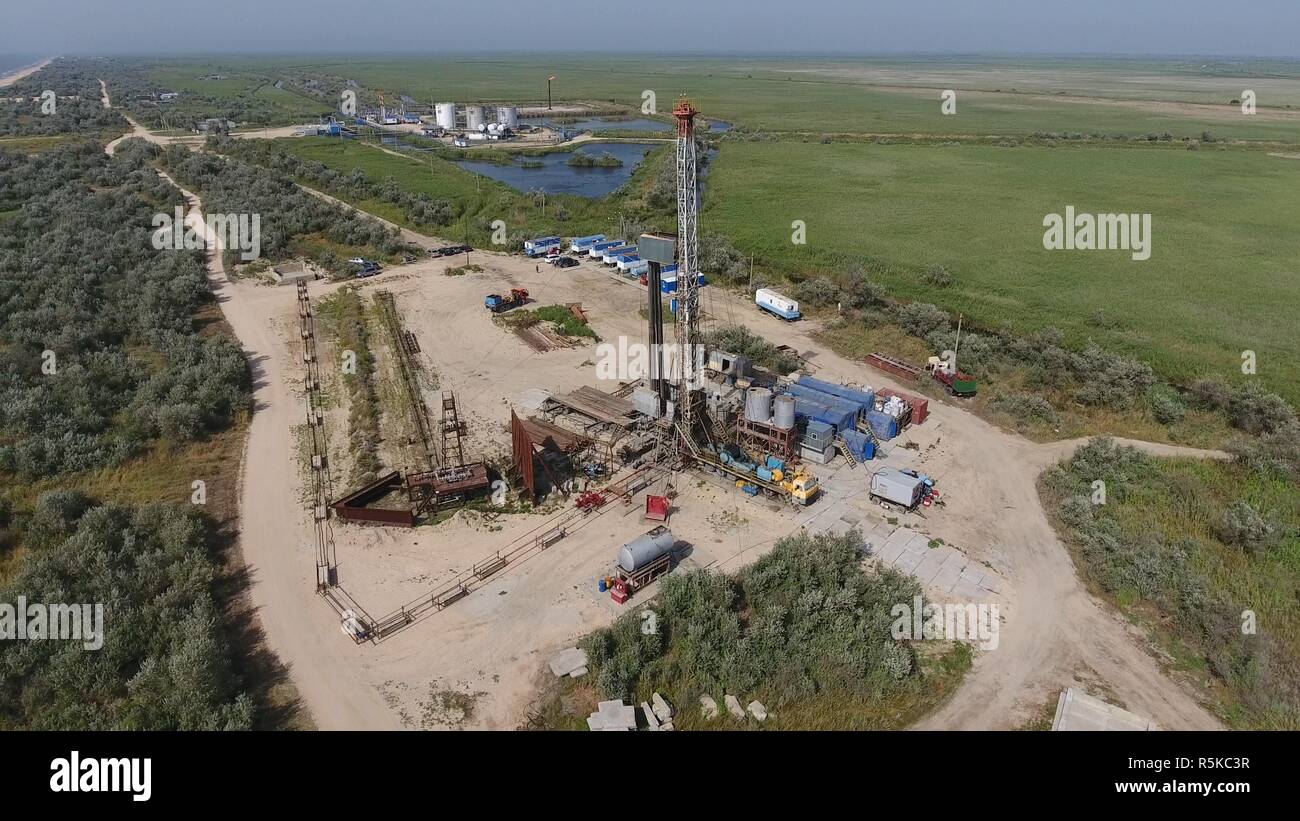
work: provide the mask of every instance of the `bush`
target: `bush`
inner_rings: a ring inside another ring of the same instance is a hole
[[[1278,535],[1274,526],[1252,506],[1243,500],[1238,500],[1225,512],[1216,534],[1225,544],[1232,545],[1252,554],[1263,554],[1278,543]]]
[[[910,303],[898,307],[895,312],[898,323],[906,331],[915,336],[923,338],[936,331],[943,330],[948,330],[950,320],[948,314],[933,304],[927,303]]]
[[[1227,410],[1230,422],[1233,426],[1250,433],[1273,433],[1296,424],[1295,412],[1280,396],[1266,391],[1259,383],[1251,381],[1230,397]]]
[[[815,277],[800,282],[793,287],[794,298],[805,306],[817,308],[825,308],[837,305],[841,300],[843,295],[837,285],[828,279]]]
[[[914,579],[890,569],[868,575],[861,567],[861,533],[853,532],[841,536],[796,534],[779,540],[773,550],[734,578],[699,569],[665,577],[655,610],[659,630],[645,633],[640,611],[624,614],[611,627],[596,631],[581,641],[603,697],[636,700],[654,690],[666,691],[680,704],[701,693],[750,693],[772,707],[829,692],[873,700],[896,690],[915,675],[914,659],[908,646],[891,638],[892,606],[901,603],[911,604],[921,591]]]
[[[1056,410],[1048,400],[1036,394],[1020,393],[1011,394],[999,394],[991,400],[990,407],[995,410],[1004,413],[1021,422],[1039,422],[1054,426],[1060,421]]]
[[[780,351],[774,346],[742,325],[725,325],[705,334],[705,347],[711,351],[722,351],[747,357],[755,364],[783,375],[790,373],[799,367],[799,362],[792,357]]]
[[[1180,422],[1185,416],[1186,408],[1179,396],[1167,386],[1160,385],[1152,388],[1148,393],[1148,404],[1154,419],[1161,424],[1168,425]]]
[[[927,283],[933,286],[941,288],[946,288],[952,284],[953,278],[943,265],[936,263],[932,263],[926,267],[922,275],[922,279]]]

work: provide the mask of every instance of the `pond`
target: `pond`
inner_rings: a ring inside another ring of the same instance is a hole
[[[572,194],[590,198],[604,197],[625,183],[655,144],[588,142],[579,147],[575,152],[597,157],[606,152],[623,161],[621,167],[575,167],[567,164],[572,154],[568,152],[557,152],[537,157],[518,157],[513,164],[508,165],[478,160],[456,160],[456,164],[462,168],[502,182],[520,191],[541,190],[549,194]],[[525,167],[524,163],[540,163],[540,167]]]

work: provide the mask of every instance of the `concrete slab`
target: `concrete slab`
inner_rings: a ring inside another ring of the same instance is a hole
[[[704,718],[708,720],[712,720],[718,716],[719,712],[717,702],[710,696],[701,694],[700,699],[701,712]]]
[[[905,573],[912,574],[925,558],[924,554],[909,551],[902,554],[894,564],[896,568]]]
[[[653,711],[656,717],[662,722],[666,722],[672,719],[674,712],[671,706],[659,693],[655,692],[652,696]]]
[[[1052,731],[1142,731],[1159,729],[1153,722],[1121,708],[1103,701],[1073,688],[1069,688],[1060,694],[1052,727]]]
[[[915,570],[914,574],[918,580],[925,584],[930,584],[941,568],[950,558],[950,554],[943,548],[935,548],[929,550]]]
[[[660,722],[647,702],[642,702],[640,706],[642,714],[646,721],[648,730],[655,731],[660,730]]]
[[[565,676],[580,668],[585,668],[588,662],[586,652],[580,648],[574,647],[563,650],[550,659],[549,665],[553,674],[558,677]]]
[[[746,713],[740,704],[738,700],[734,695],[729,694],[724,697],[725,705],[730,714],[737,719],[743,721],[746,717]]]

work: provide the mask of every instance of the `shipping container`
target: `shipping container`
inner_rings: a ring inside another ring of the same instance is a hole
[[[928,398],[889,389],[883,388],[878,391],[879,396],[888,398],[896,396],[912,406],[911,424],[922,424],[928,417]]]

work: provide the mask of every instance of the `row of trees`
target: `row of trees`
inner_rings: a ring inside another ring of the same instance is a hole
[[[150,242],[153,216],[180,203],[178,191],[161,181],[150,164],[158,149],[141,141],[130,141],[110,160],[95,143],[76,145],[33,156],[0,153],[0,199],[17,212],[0,222],[0,469],[31,478],[121,463],[158,437],[184,442],[224,428],[248,405],[249,378],[241,352],[228,338],[199,336],[193,317],[210,300],[200,251],[156,251]]]
[[[295,247],[295,241],[305,237],[319,237],[339,248],[359,252],[366,249],[382,257],[391,258],[421,252],[418,247],[401,240],[399,232],[373,220],[304,192],[287,174],[267,170],[235,158],[209,152],[192,152],[180,145],[171,145],[161,155],[162,165],[184,184],[192,186],[202,195],[205,213],[260,215],[261,251],[263,258],[273,261],[286,259],[306,246]],[[335,273],[344,273],[346,265],[334,252],[319,251],[315,258],[316,263]],[[230,263],[237,255],[238,251],[230,251]]]

